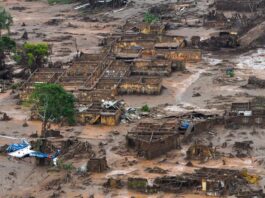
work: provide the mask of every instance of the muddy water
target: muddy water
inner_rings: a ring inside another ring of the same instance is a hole
[[[241,69],[247,69],[260,70],[264,70],[265,68],[265,48],[261,48],[254,51],[251,51],[240,56],[234,60],[236,64],[237,67]]]

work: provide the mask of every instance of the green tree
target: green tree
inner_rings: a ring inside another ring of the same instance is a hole
[[[9,34],[10,31],[10,27],[13,21],[11,16],[9,12],[7,12],[4,8],[0,7],[0,36],[2,36],[2,30],[7,29]]]
[[[38,114],[38,115],[42,121],[42,123],[41,136],[45,136],[45,133],[47,129],[47,126],[48,122],[53,122],[57,123],[64,120],[67,120],[69,124],[74,124],[75,120],[74,115],[75,115],[74,102],[74,96],[63,89],[63,87],[57,84],[47,83],[44,84],[36,84],[33,92],[30,97],[29,102],[34,105],[33,106]]]
[[[15,41],[10,38],[7,36],[3,36],[1,37],[0,38],[0,71],[4,69],[5,67],[5,53],[10,51],[14,49],[15,49],[16,45]]]
[[[7,36],[2,36],[2,30],[7,29],[9,34],[10,26],[12,23],[12,18],[11,16],[4,8],[0,7],[0,71],[2,71],[1,76],[1,77],[5,77],[6,76],[5,71],[3,71],[5,68],[5,53],[10,51],[10,50],[14,49],[16,45],[14,41]]]
[[[17,52],[16,58],[17,62],[23,65],[26,65],[32,72],[39,67],[41,67],[47,62],[49,53],[49,47],[47,43],[25,43],[22,48],[18,51]]]
[[[144,22],[151,24],[159,21],[159,17],[158,17],[151,13],[147,12],[144,14]]]

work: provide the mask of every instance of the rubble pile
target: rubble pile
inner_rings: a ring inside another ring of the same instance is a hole
[[[238,37],[237,34],[235,34],[227,32],[220,32],[218,36],[213,36],[210,38],[206,40],[201,41],[199,44],[200,48],[204,49],[205,50],[219,50],[222,48],[235,48],[239,47]]]
[[[106,1],[98,0],[73,0],[82,4],[80,4],[80,5],[75,8],[78,9],[85,8],[90,10],[104,8],[119,8],[125,6],[128,2],[128,0],[110,0]]]
[[[189,147],[186,153],[187,159],[188,160],[199,160],[204,161],[204,162],[209,160],[210,159],[215,159],[217,157],[217,153],[214,148],[211,148],[213,147],[198,144],[194,144]]]
[[[215,5],[218,10],[234,11],[238,11],[253,12],[264,9],[265,7],[265,1],[263,0],[215,0]]]
[[[7,115],[8,114],[4,112],[0,112],[0,121],[10,121],[12,118]]]
[[[258,78],[255,76],[250,76],[248,80],[248,84],[245,86],[243,87],[250,88],[265,88],[265,80]]]
[[[236,170],[226,169],[206,168],[202,168],[197,170],[193,173],[184,173],[178,176],[169,176],[159,177],[155,178],[152,184],[149,183],[147,179],[141,178],[128,178],[128,188],[138,191],[143,192],[151,193],[155,193],[159,191],[176,193],[193,192],[199,193],[203,193],[209,196],[223,196],[242,195],[250,193],[252,189],[251,185],[249,185],[248,180],[244,177],[240,171]]]
[[[233,146],[233,149],[236,154],[236,157],[242,158],[246,157],[250,157],[251,156],[251,152],[253,149],[254,148],[250,145],[253,144],[253,141],[244,141],[242,142],[235,142]]]
[[[64,141],[62,146],[61,149],[61,159],[66,160],[72,159],[75,158],[85,158],[89,159],[96,155],[95,154],[90,144],[91,143],[79,141],[78,139],[69,139],[65,141]]]

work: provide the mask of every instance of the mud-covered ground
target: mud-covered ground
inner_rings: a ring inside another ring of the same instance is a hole
[[[214,146],[220,147],[224,142],[228,142],[227,148],[222,151],[230,154],[234,140],[253,140],[255,147],[252,157],[242,159],[225,157],[205,163],[192,161],[193,167],[186,166],[185,153],[187,146],[183,146],[181,150],[174,150],[154,160],[144,160],[126,148],[125,136],[128,130],[135,125],[126,123],[115,127],[93,126],[60,127],[60,130],[64,138],[74,136],[89,142],[96,151],[100,144],[105,151],[109,168],[107,172],[82,176],[64,171],[58,172],[46,167],[38,167],[32,159],[17,160],[1,155],[0,160],[0,197],[89,197],[93,194],[95,198],[104,197],[177,197],[173,194],[160,193],[152,195],[141,194],[128,190],[125,186],[121,189],[107,189],[102,186],[109,177],[118,177],[124,180],[130,176],[153,178],[161,175],[145,172],[145,168],[157,166],[168,171],[168,175],[180,174],[184,172],[192,172],[195,168],[202,167],[227,168],[239,169],[246,168],[252,172],[261,175],[265,175],[263,164],[257,163],[257,159],[263,159],[263,144],[264,130],[260,129],[253,136],[253,129],[246,129],[228,130],[222,127],[214,128],[214,136],[206,133],[197,138],[207,143],[212,142]],[[263,48],[240,55],[229,53],[204,53],[202,63],[187,64],[187,73],[174,73],[169,77],[163,79],[164,90],[161,96],[122,96],[128,106],[137,107],[147,104],[154,106],[168,104],[166,108],[161,106],[159,110],[165,114],[177,114],[186,110],[206,109],[210,111],[219,110],[223,112],[231,102],[247,101],[256,95],[265,95],[265,91],[261,89],[246,89],[241,87],[247,83],[249,75],[255,75],[264,78],[264,63],[265,52]],[[138,16],[155,3],[164,2],[160,0],[135,0],[135,4],[120,10],[91,16],[101,21],[94,22],[84,21],[84,15],[74,9],[75,5],[55,5],[51,6],[42,1],[30,2],[10,0],[0,3],[4,7],[8,8],[14,18],[14,24],[11,29],[12,34],[19,42],[23,42],[20,38],[25,30],[29,33],[29,41],[46,41],[53,45],[53,62],[58,60],[67,62],[76,51],[76,43],[78,50],[85,52],[95,52],[100,49],[97,45],[102,33],[108,33],[113,31],[127,19],[133,16]],[[26,107],[18,105],[15,95],[10,92],[0,94],[0,111],[8,114],[13,119],[7,122],[0,122],[0,136],[10,136],[10,138],[0,138],[0,145],[17,142],[21,138],[28,138],[32,134],[40,131],[40,123],[36,121],[27,121],[29,127],[22,127],[23,123],[29,118],[30,112]],[[199,34],[203,37],[208,37],[215,29],[206,30],[200,27],[196,28],[192,27],[175,30],[169,34],[178,34],[191,36]],[[234,78],[228,78],[225,74],[225,67],[233,65],[236,69]],[[73,163],[76,167],[80,167],[87,163],[85,159],[73,159]],[[184,194],[179,197],[200,198],[205,196],[199,195]],[[200,13],[205,7],[206,1],[200,1],[199,7]],[[193,97],[194,93],[200,93],[200,97]],[[222,160],[226,161],[225,166]]]

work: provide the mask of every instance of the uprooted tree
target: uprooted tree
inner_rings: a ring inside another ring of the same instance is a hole
[[[70,93],[66,92],[63,87],[57,84],[49,83],[43,84],[36,84],[33,92],[30,97],[29,101],[33,106],[34,111],[38,114],[38,116],[42,121],[41,137],[45,136],[47,130],[47,126],[49,122],[57,123],[62,121],[66,121],[70,124],[74,124],[75,120],[74,115],[75,115],[74,102],[74,96]]]
[[[46,43],[25,43],[22,47],[21,49],[17,50],[16,59],[16,60],[19,64],[27,66],[31,71],[32,72],[36,70],[37,68],[42,67],[46,64],[48,60],[49,50],[49,45]]]

